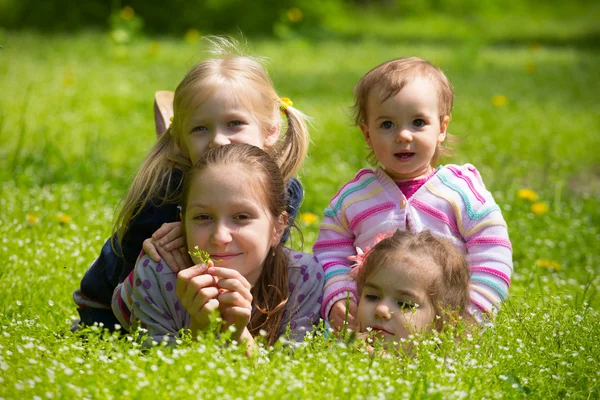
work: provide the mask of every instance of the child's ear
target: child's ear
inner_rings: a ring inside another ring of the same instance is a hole
[[[271,148],[276,144],[279,139],[279,138],[281,131],[281,125],[279,124],[271,124],[267,129],[267,135],[265,139],[264,146],[266,148]]]
[[[281,239],[285,230],[288,226],[288,222],[289,218],[288,217],[287,212],[283,212],[278,218],[274,225],[273,230],[273,234],[271,246],[276,247],[280,243]]]
[[[367,124],[361,122],[360,127],[366,142],[369,147],[372,147],[371,139],[369,131]]]
[[[445,116],[440,126],[440,132],[438,136],[438,143],[441,143],[445,141],[447,134],[447,128],[450,120],[450,116]]]

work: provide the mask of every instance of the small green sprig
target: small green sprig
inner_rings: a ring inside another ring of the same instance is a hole
[[[202,249],[201,249],[196,245],[193,252],[187,251],[190,255],[199,259],[201,263],[208,265],[208,264],[211,260],[210,254],[206,251]],[[219,262],[222,260],[212,260],[214,264],[215,263]]]
[[[201,249],[200,250],[198,246],[195,246],[193,252],[187,251],[190,255],[199,259],[201,263],[208,264],[211,259],[210,254],[206,251]]]

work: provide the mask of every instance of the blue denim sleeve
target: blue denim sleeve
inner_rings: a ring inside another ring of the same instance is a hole
[[[288,219],[288,223],[290,227],[292,226],[298,213],[301,204],[304,196],[304,192],[302,184],[295,178],[291,178],[287,183],[286,188],[287,211],[289,220]],[[290,234],[290,229],[289,227],[285,231],[281,239],[281,243],[285,243],[288,239]]]
[[[102,320],[116,321],[110,308],[113,292],[117,285],[125,279],[133,269],[143,246],[143,241],[151,236],[162,224],[179,220],[179,212],[178,205],[173,203],[162,203],[158,200],[149,202],[136,217],[132,219],[124,236],[120,247],[116,238],[108,239],[103,246],[99,256],[90,266],[83,276],[80,286],[74,297],[83,323],[90,325],[94,322],[106,322]],[[179,184],[181,180],[181,173],[174,171],[173,190],[179,190]]]

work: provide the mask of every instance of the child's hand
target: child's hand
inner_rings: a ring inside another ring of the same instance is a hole
[[[346,299],[339,299],[333,306],[329,314],[329,319],[330,325],[337,331],[342,331],[346,317]],[[356,318],[357,312],[357,303],[350,299],[349,303],[349,307],[347,319],[348,319],[347,324],[348,329],[356,330],[357,324]]]
[[[217,284],[220,293],[217,297],[222,318],[227,327],[231,325],[236,326],[236,331],[232,338],[239,339],[245,330],[250,321],[252,308],[253,297],[251,293],[251,286],[244,276],[234,269],[214,267],[211,266],[207,272],[217,280]]]
[[[189,256],[185,247],[185,239],[181,234],[181,222],[165,223],[153,234],[152,238],[146,239],[143,243],[144,252],[154,261],[159,263],[162,259],[167,264],[172,271],[176,273],[194,264]]]
[[[219,292],[217,285],[218,278],[206,273],[208,268],[214,266],[213,262],[209,261],[208,266],[204,264],[199,264],[181,271],[177,274],[176,294],[182,305],[190,315],[194,322],[192,331],[206,329],[210,324],[209,316],[211,312],[219,307],[219,302],[217,299]]]
[[[171,223],[164,223],[157,231],[153,233],[152,238],[154,240],[160,245],[163,246],[166,251],[173,251],[174,249],[185,248],[186,245],[182,230],[182,222],[173,222]]]
[[[167,251],[164,246],[161,246],[158,242],[151,238],[148,238],[143,243],[143,250],[153,261],[158,262],[162,260],[167,264],[172,271],[176,273],[194,264],[193,263],[188,254],[185,248],[177,248],[171,251]]]

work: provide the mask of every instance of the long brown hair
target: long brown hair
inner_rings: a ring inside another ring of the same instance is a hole
[[[430,231],[423,231],[417,234],[398,230],[392,236],[381,241],[368,253],[366,260],[361,268],[356,280],[359,293],[362,292],[366,279],[384,265],[398,258],[402,255],[409,253],[416,256],[427,255],[439,266],[439,272],[423,279],[429,279],[427,291],[436,315],[440,317],[435,323],[435,328],[440,332],[443,328],[444,324],[450,322],[458,316],[471,320],[467,307],[470,302],[469,292],[470,272],[468,263],[464,254],[447,240],[434,236]]]
[[[262,59],[243,55],[239,43],[232,39],[220,37],[207,37],[212,57],[208,58],[191,68],[175,90],[173,105],[173,122],[166,132],[162,134],[140,167],[127,193],[113,228],[120,243],[132,219],[150,202],[154,202],[158,205],[165,203],[178,203],[181,188],[173,179],[173,170],[178,169],[184,176],[191,166],[189,153],[185,146],[183,127],[186,120],[198,105],[213,93],[216,85],[227,85],[231,90],[233,95],[249,109],[260,124],[264,132],[281,129],[282,121],[281,112],[287,117],[286,129],[280,134],[278,142],[271,148],[266,150],[274,158],[280,169],[285,182],[296,174],[307,154],[309,143],[308,118],[296,108],[289,106],[280,112],[282,101],[276,92],[262,63]]]
[[[186,212],[191,185],[194,176],[209,168],[220,168],[227,165],[236,165],[251,175],[249,185],[253,185],[256,190],[260,191],[263,205],[272,217],[278,231],[282,232],[286,225],[284,220],[286,205],[286,196],[285,185],[279,167],[267,153],[259,148],[246,144],[230,144],[208,150],[191,169],[184,180],[182,199],[182,213]],[[283,249],[283,244],[278,241],[277,245],[271,248],[264,262],[262,271],[256,283],[252,289],[254,308],[249,325],[249,332],[255,337],[262,328],[267,332],[267,342],[272,345],[277,339],[278,330],[288,298],[288,259]]]

